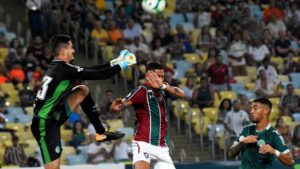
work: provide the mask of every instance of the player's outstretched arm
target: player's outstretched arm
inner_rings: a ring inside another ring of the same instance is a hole
[[[184,91],[179,88],[175,86],[172,86],[165,82],[162,87],[162,89],[163,89],[172,95],[179,97],[177,98],[182,98],[182,99],[186,97],[185,93],[184,92]]]
[[[111,111],[115,112],[119,112],[125,109],[126,108],[131,106],[132,104],[132,102],[130,100],[118,98],[114,100],[110,108]]]
[[[243,145],[250,143],[254,143],[257,142],[257,136],[251,135],[250,135],[246,137],[241,137],[239,138],[239,142],[234,142],[232,146],[229,149],[227,153],[227,155],[229,158],[233,158],[237,156],[240,152],[243,147]]]

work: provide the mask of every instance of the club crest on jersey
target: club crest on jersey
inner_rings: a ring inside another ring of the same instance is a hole
[[[144,156],[147,158],[149,158],[149,154],[144,152]]]
[[[66,63],[67,65],[71,67],[76,68],[78,72],[84,71],[82,70],[84,69],[76,65],[71,65],[73,64]]]

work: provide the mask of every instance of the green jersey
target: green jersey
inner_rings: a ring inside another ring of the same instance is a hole
[[[284,154],[289,152],[289,150],[285,143],[283,137],[279,134],[278,130],[274,129],[270,124],[262,131],[258,132],[257,130],[256,132],[256,125],[254,124],[250,124],[246,126],[245,126],[240,134],[240,137],[246,137],[250,135],[254,135],[258,136],[257,143],[251,143],[243,145],[241,152],[242,152],[242,162],[240,168],[241,169],[270,169],[275,158],[275,155],[269,153],[263,154],[259,153],[259,148],[264,144],[268,144],[274,148],[275,149]],[[234,144],[235,144],[239,143],[237,139]]]

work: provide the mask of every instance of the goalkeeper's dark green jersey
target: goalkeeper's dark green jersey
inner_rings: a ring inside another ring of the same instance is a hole
[[[263,145],[264,144],[268,144],[274,148],[275,149],[284,154],[289,152],[289,150],[285,143],[283,137],[279,134],[278,130],[274,129],[270,124],[262,131],[260,132],[256,131],[256,124],[250,124],[246,126],[245,126],[240,134],[240,137],[246,137],[250,135],[254,135],[258,136],[258,142],[256,143],[251,143],[243,145],[241,152],[242,154],[242,162],[240,168],[241,169],[267,169],[271,168],[272,164],[272,163],[276,157],[272,154],[268,153],[264,154],[260,154],[259,151],[259,144]],[[234,143],[235,144],[239,143],[237,139]]]

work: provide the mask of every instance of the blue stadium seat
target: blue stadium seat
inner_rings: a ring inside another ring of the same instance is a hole
[[[69,155],[68,157],[67,155],[67,160],[69,165],[75,165],[82,164],[86,164],[87,160],[86,159],[83,155]]]
[[[244,85],[237,83],[232,83],[231,85],[230,83],[231,90],[232,90],[238,93],[241,91],[245,91],[246,90]]]
[[[15,115],[15,116],[18,115],[23,114],[24,116],[24,110],[20,107],[8,107],[7,112],[8,110],[8,114]]]
[[[176,75],[176,79],[178,79],[184,77],[186,72],[189,68],[192,68],[192,64],[190,62],[183,60],[179,60],[181,61],[176,61],[176,70],[175,68]]]
[[[87,153],[88,147],[87,145],[85,146],[78,146],[77,148],[79,152],[79,155],[81,155],[85,157],[87,157]]]
[[[12,39],[16,38],[16,34],[13,32],[7,32],[6,35],[8,41],[11,42],[12,40]]]
[[[296,82],[299,83],[300,81],[300,73],[290,73],[291,80],[292,82]]]
[[[298,113],[296,113],[292,114],[292,116],[294,120],[294,121],[299,123],[300,121],[300,112]]]
[[[171,26],[171,28],[175,28],[177,24],[181,24],[184,23],[184,18],[182,14],[174,13],[173,15],[172,13],[169,17],[169,21]]]
[[[238,94],[240,95],[244,95],[250,100],[251,100],[256,98],[256,94],[252,91],[249,91],[245,90],[243,91],[239,91]]]

